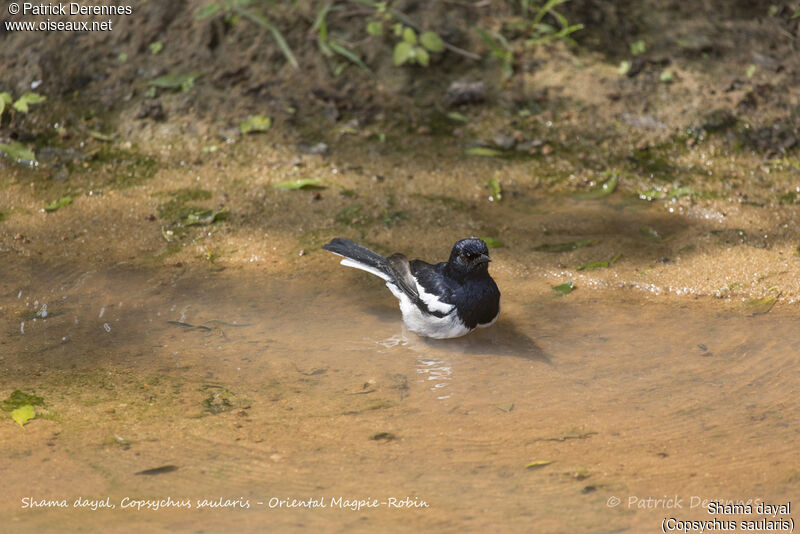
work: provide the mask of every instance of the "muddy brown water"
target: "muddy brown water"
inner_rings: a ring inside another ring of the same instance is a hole
[[[163,3],[144,3],[112,34],[85,35],[69,43],[22,32],[2,37],[7,89],[18,95],[36,82],[49,100],[23,120],[13,117],[14,137],[34,148],[41,167],[27,171],[3,161],[0,170],[0,400],[20,389],[43,397],[35,418],[22,428],[0,411],[0,534],[64,532],[546,532],[655,532],[684,520],[793,520],[791,512],[709,515],[707,502],[797,504],[800,464],[797,458],[800,234],[797,140],[797,60],[789,5],[752,12],[717,2],[675,10],[679,3],[645,2],[607,20],[642,20],[634,34],[623,24],[608,34],[617,49],[642,38],[648,49],[641,74],[620,77],[617,57],[550,47],[526,51],[512,84],[491,94],[494,104],[460,109],[465,120],[450,124],[432,116],[451,74],[445,70],[381,72],[389,90],[347,82],[347,91],[319,92],[321,78],[305,68],[288,78],[270,38],[244,55],[236,31],[207,49],[196,38],[219,28],[188,10],[179,17],[164,17]],[[492,272],[503,291],[503,315],[494,327],[458,340],[429,343],[403,331],[395,301],[378,280],[340,266],[318,246],[336,235],[357,239],[384,253],[443,260],[454,240],[472,235],[501,239],[507,246],[493,250]],[[142,101],[132,79],[159,72],[203,72],[194,89]],[[463,151],[518,132],[533,149],[529,157],[471,158]],[[229,220],[187,229],[176,218],[188,207],[229,210]],[[593,188],[615,168],[621,176],[617,191],[605,199],[581,202],[570,195]],[[232,142],[240,122],[256,112],[273,118],[271,131]],[[277,191],[275,183],[306,178],[322,179],[327,190]],[[593,246],[559,253],[537,252],[534,247],[591,239]],[[303,25],[292,24],[289,42],[318,54]],[[325,139],[329,157],[298,154],[299,146]],[[167,32],[144,39],[137,28],[174,19]],[[93,81],[59,105],[67,79]],[[611,268],[577,272],[576,266],[620,256]],[[488,202],[488,179],[502,183],[503,201]],[[192,508],[136,509],[169,498]],[[559,299],[550,288],[571,279],[577,291]],[[49,214],[41,209],[69,193],[74,202]],[[146,54],[146,45],[161,39],[167,45],[161,54]],[[498,79],[487,60],[476,77]],[[168,121],[140,118],[161,107]],[[636,199],[654,187],[661,202]],[[88,98],[92,110],[73,107]],[[64,500],[63,509],[41,505]]]
[[[542,191],[527,162],[467,161],[428,170],[428,162],[407,157],[376,181],[371,168],[345,171],[337,162],[308,160],[305,173],[332,180],[317,200],[309,191],[280,191],[271,186],[297,173],[285,148],[252,159],[273,162],[281,172],[246,166],[247,176],[207,163],[189,171],[164,168],[158,178],[127,189],[84,193],[59,211],[45,214],[38,184],[21,174],[1,191],[5,205],[17,208],[3,223],[0,245],[7,256],[0,279],[0,399],[19,389],[43,397],[35,419],[22,428],[6,417],[0,427],[0,474],[7,490],[0,501],[0,532],[246,532],[319,530],[325,532],[655,532],[664,520],[710,519],[707,502],[788,503],[800,487],[796,390],[800,344],[796,303],[800,292],[797,209],[794,205],[754,206],[717,199],[638,200],[629,180],[607,198],[583,201],[566,192]],[[503,293],[502,316],[495,326],[456,340],[429,342],[403,330],[395,300],[377,278],[342,266],[319,246],[335,234],[355,238],[385,254],[397,251],[430,260],[445,259],[454,240],[473,234],[501,239],[506,246],[493,249],[491,270]],[[231,220],[190,230],[180,241],[165,242],[166,219],[151,218],[175,191],[201,187],[231,210]],[[485,183],[502,168],[503,201],[489,203]],[[536,248],[581,240],[593,245],[553,254]],[[551,287],[572,280],[577,290],[560,299]],[[579,265],[618,257],[610,268],[576,270]],[[358,221],[335,215],[361,204]],[[340,195],[336,186],[357,190],[359,198]],[[91,511],[92,500],[116,506]],[[774,297],[775,306],[747,302]],[[167,498],[192,508],[162,505]]]
[[[393,298],[377,279],[349,268],[268,278],[240,272],[179,268],[149,272],[120,267],[76,272],[42,268],[10,272],[0,283],[0,306],[3,312],[2,390],[27,389],[45,398],[38,417],[23,429],[9,421],[0,426],[0,470],[5,489],[0,505],[0,531],[208,532],[361,531],[656,532],[664,518],[709,519],[703,500],[785,503],[797,495],[800,473],[797,457],[800,334],[796,316],[783,309],[752,317],[700,302],[612,296],[601,290],[557,298],[497,267],[504,298],[502,318],[494,327],[456,340],[431,342],[404,331]],[[131,501],[189,498],[192,508],[135,509]],[[79,498],[113,503],[114,509],[75,508]],[[67,508],[31,507],[27,500],[66,500]],[[203,501],[230,501],[227,508],[196,508]],[[354,511],[347,503],[374,499],[379,504]],[[292,499],[319,504],[314,508],[289,506]],[[678,497],[681,508],[653,501]],[[46,305],[46,318],[29,313]]]

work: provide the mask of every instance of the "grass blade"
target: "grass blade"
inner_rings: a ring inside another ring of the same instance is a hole
[[[367,72],[372,72],[369,68],[361,59],[352,52],[332,40],[327,43],[330,49],[349,60]]]
[[[291,49],[288,45],[283,36],[276,26],[269,21],[262,13],[250,11],[243,8],[234,2],[229,2],[230,7],[239,14],[266,29],[270,31],[283,54],[287,60],[295,69],[299,69],[299,65]]]

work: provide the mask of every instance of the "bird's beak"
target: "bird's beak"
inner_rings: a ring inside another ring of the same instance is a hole
[[[490,257],[486,254],[482,254],[477,258],[476,263],[487,263],[492,261]]]

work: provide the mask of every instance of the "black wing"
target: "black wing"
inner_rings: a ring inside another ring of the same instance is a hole
[[[500,292],[496,284],[488,274],[482,277],[470,279],[464,282],[459,282],[452,277],[445,274],[446,263],[431,265],[419,260],[413,260],[411,264],[411,268],[417,281],[424,291],[437,296],[442,303],[454,305],[459,316],[466,326],[471,329],[480,324],[490,323],[499,313]]]
[[[417,290],[417,271],[413,266],[419,263],[425,263],[418,260],[410,263],[404,255],[397,253],[386,259],[396,284],[411,300],[422,312],[438,317],[443,317],[447,314],[437,311],[431,310],[422,300]]]

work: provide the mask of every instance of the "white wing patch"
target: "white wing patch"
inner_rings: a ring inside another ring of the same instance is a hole
[[[471,331],[460,319],[453,305],[442,302],[435,296],[427,292],[417,283],[417,288],[420,298],[430,311],[447,314],[443,317],[438,317],[422,312],[419,308],[391,279],[389,275],[373,267],[341,255],[344,259],[340,263],[345,266],[362,270],[379,277],[386,281],[386,285],[399,301],[404,323],[408,329],[420,335],[436,339],[445,339],[463,336]]]
[[[420,335],[437,339],[460,337],[470,332],[460,319],[452,305],[447,305],[451,311],[443,317],[438,317],[422,312],[416,304],[400,289],[393,283],[387,282],[387,286],[398,299],[404,322],[408,329]],[[437,304],[441,306],[443,304],[436,299]]]
[[[425,291],[425,289],[415,280],[418,293],[421,299],[432,312],[438,312],[448,314],[454,309],[454,305],[441,302],[436,296]]]

